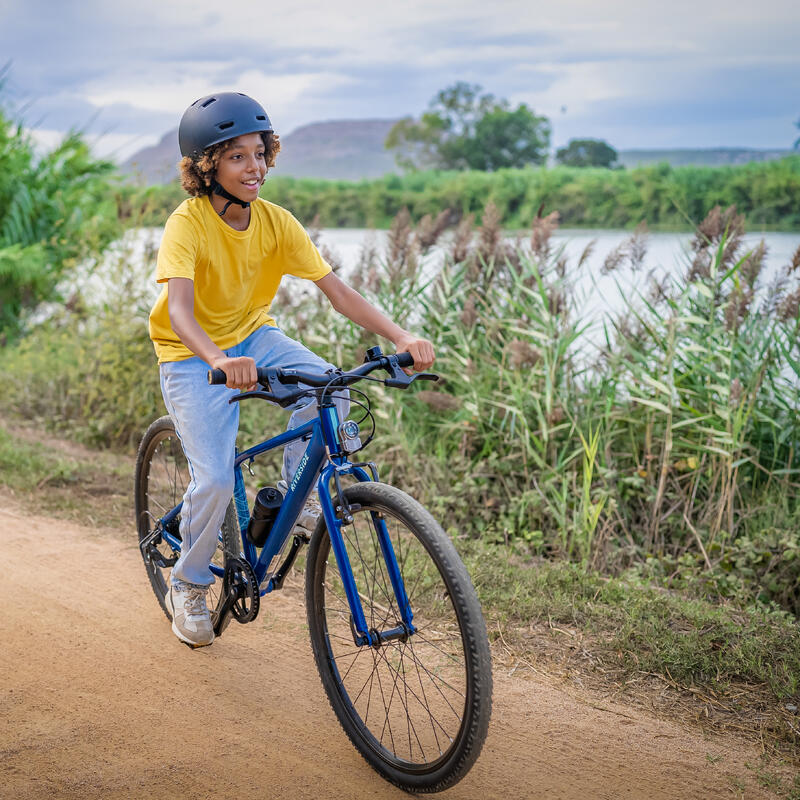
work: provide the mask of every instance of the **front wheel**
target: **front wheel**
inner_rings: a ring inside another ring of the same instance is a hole
[[[369,631],[389,631],[403,624],[378,538],[378,528],[385,523],[410,603],[415,633],[374,646],[356,646],[351,612],[325,524],[321,518],[309,548],[306,577],[306,600],[311,643],[319,673],[333,709],[349,738],[369,763],[389,781],[411,792],[435,792],[453,785],[467,773],[478,756],[487,733],[491,709],[491,663],[485,624],[474,588],[464,566],[444,531],[421,505],[397,488],[377,483],[360,483],[344,490],[346,500],[353,510],[354,522],[341,528]]]

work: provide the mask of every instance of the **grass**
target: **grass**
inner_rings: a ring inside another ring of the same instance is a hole
[[[798,717],[784,706],[797,703],[800,675],[800,642],[796,620],[787,613],[758,607],[744,608],[729,604],[717,604],[646,582],[609,578],[570,562],[523,558],[507,548],[473,541],[457,541],[485,609],[492,637],[508,650],[511,660],[524,659],[536,664],[559,664],[601,686],[628,687],[627,695],[652,707],[651,696],[656,691],[670,695],[662,707],[704,718],[712,727],[736,729],[771,741],[778,747],[791,749],[798,744]]]
[[[0,482],[11,489],[25,491],[40,490],[46,487],[62,487],[77,483],[80,479],[76,462],[67,459],[52,456],[43,445],[22,441],[0,427]]]
[[[583,570],[580,566],[561,561],[540,561],[535,564],[516,563],[499,548],[473,544],[464,555],[483,600],[507,626],[521,629],[532,624],[563,624],[592,635],[603,642],[603,648],[623,669],[658,673],[685,684],[698,683],[719,693],[728,690],[733,683],[741,681],[768,686],[777,701],[797,698],[800,678],[800,641],[795,620],[787,614],[762,608],[741,609],[734,606],[714,604],[647,584],[634,584]]]
[[[800,301],[800,248],[772,286],[759,285],[765,249],[744,250],[744,221],[731,209],[714,208],[698,229],[685,270],[665,285],[645,275],[646,233],[642,228],[606,259],[604,269],[612,272],[625,266],[641,274],[620,312],[587,329],[584,289],[579,289],[583,258],[572,264],[550,238],[558,225],[557,213],[533,219],[530,241],[512,245],[502,238],[499,207],[487,202],[479,229],[469,217],[459,222],[442,260],[429,250],[448,222],[447,214],[425,217],[414,229],[407,211],[395,219],[383,255],[366,246],[348,281],[405,328],[424,332],[437,345],[436,369],[443,380],[401,394],[370,385],[379,433],[371,451],[381,452],[382,475],[409,488],[435,514],[474,538],[525,545],[532,555],[568,560],[610,576],[647,571],[667,587],[692,580],[709,597],[773,603],[800,614],[800,506],[798,305]],[[91,445],[131,447],[150,420],[163,413],[146,323],[152,253],[139,262],[122,248],[105,266],[107,288],[91,302],[64,309],[4,351],[7,408]],[[375,341],[318,298],[285,286],[276,297],[284,330],[335,364],[350,365]],[[242,430],[248,436],[263,425],[262,408],[243,411]],[[753,513],[759,507],[779,510],[771,519]]]
[[[115,528],[131,524],[132,514],[131,505],[133,477],[133,459],[113,453],[96,451],[40,433],[31,427],[0,420],[0,487],[36,514],[46,514],[87,524],[92,527]]]
[[[765,768],[766,767],[746,763],[745,766],[753,772],[758,783],[762,787],[769,790],[777,796],[789,800],[800,800],[800,775],[795,775],[793,779],[787,778]]]

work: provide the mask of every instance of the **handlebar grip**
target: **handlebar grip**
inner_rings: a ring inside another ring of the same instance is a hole
[[[413,366],[414,362],[413,358],[410,353],[406,352],[396,354],[397,361],[398,365],[402,368],[409,367]]]
[[[208,376],[208,383],[211,385],[225,385],[227,381],[227,377],[224,371],[219,369],[210,369],[207,374]],[[266,379],[269,371],[268,368],[258,367],[257,372],[258,381],[262,381]]]

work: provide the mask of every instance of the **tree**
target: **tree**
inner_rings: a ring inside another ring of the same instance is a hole
[[[536,115],[525,103],[512,110],[508,101],[488,93],[482,94],[480,85],[458,82],[452,86],[438,92],[418,122],[410,117],[401,120],[390,130],[385,143],[387,149],[395,149],[397,164],[406,169],[432,168],[462,170],[469,169],[491,171],[506,167],[521,167],[545,162],[550,139],[550,124],[546,117]]]
[[[793,147],[795,149],[796,149],[800,150],[800,137],[798,137],[795,141]],[[795,126],[799,129],[800,129],[800,119],[799,119],[795,122]]]
[[[614,166],[618,156],[617,151],[602,140],[590,139],[572,139],[565,148],[557,149],[556,160],[562,165],[577,167],[610,167]]]

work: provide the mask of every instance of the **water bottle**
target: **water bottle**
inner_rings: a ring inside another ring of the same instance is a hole
[[[257,493],[251,518],[247,530],[247,539],[257,547],[263,547],[282,503],[283,495],[276,487],[263,487]]]

